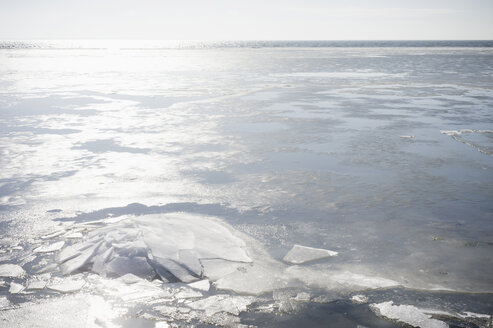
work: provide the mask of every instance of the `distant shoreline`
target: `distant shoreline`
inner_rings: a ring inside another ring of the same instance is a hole
[[[0,43],[0,49],[109,49],[113,48],[124,49],[188,49],[243,48],[440,48],[444,47],[463,48],[493,48],[493,40],[370,40],[366,41],[360,40],[337,41],[333,40],[277,40],[267,41],[263,40],[253,41],[203,41],[181,40],[2,40]]]

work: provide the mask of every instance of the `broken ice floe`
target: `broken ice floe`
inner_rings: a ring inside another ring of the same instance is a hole
[[[34,281],[30,281],[26,289],[27,290],[41,290],[45,288],[47,284],[47,281],[39,280],[32,280]]]
[[[360,304],[368,303],[369,299],[367,296],[363,295],[353,295],[351,298],[351,300],[353,303]]]
[[[116,327],[112,321],[116,318],[119,313],[100,297],[85,294],[83,295],[77,295],[65,296],[57,298],[49,298],[25,303],[20,306],[16,306],[6,310],[0,311],[0,320],[2,327],[16,328],[31,327],[39,327],[62,328],[67,327],[76,328],[99,327]]]
[[[47,253],[56,251],[62,248],[65,243],[64,241],[60,241],[49,245],[43,245],[38,247],[33,250],[34,253]]]
[[[106,276],[119,276],[129,273],[145,278],[150,279],[157,274],[165,281],[176,280],[187,282],[195,281],[207,276],[209,271],[213,274],[220,267],[226,266],[230,263],[247,263],[252,261],[247,253],[244,241],[233,233],[232,229],[218,220],[213,218],[181,213],[165,215],[151,215],[134,218],[119,222],[110,226],[98,228],[89,233],[87,239],[64,248],[56,257],[63,274],[69,274],[80,270],[91,271]],[[207,261],[212,258],[216,263],[209,262],[204,267],[202,260]]]
[[[10,302],[7,298],[8,297],[2,296],[0,296],[0,310],[6,308],[10,307],[11,303]]]
[[[23,285],[13,282],[10,285],[9,289],[9,293],[14,294],[16,294],[21,292],[26,288]]]
[[[177,282],[190,283],[190,288],[193,292],[183,292],[177,295],[184,298],[200,297],[197,293],[209,291],[211,281],[217,289],[252,295],[261,295],[277,289],[292,287],[309,287],[331,289],[362,289],[395,286],[397,282],[379,277],[371,277],[345,271],[323,269],[315,267],[301,268],[299,264],[335,256],[338,252],[299,245],[294,245],[284,258],[284,262],[273,259],[261,245],[252,238],[235,230],[217,218],[186,213],[169,213],[112,219],[111,224],[105,219],[88,223],[71,225],[71,229],[81,231],[79,225],[85,226],[83,239],[65,245],[55,256],[61,272],[65,275],[81,272],[93,272],[103,277],[114,278],[130,274],[144,280],[151,280],[157,277],[164,282]]]
[[[371,305],[372,310],[378,314],[384,317],[400,322],[405,323],[412,326],[424,328],[448,328],[448,324],[442,321],[431,318],[431,315],[426,314],[421,310],[413,306],[409,305],[393,305],[393,301],[387,301],[389,302],[377,303]]]
[[[214,295],[207,298],[190,303],[188,306],[193,309],[200,310],[205,310],[206,315],[210,316],[220,312],[225,312],[237,315],[241,312],[246,310],[248,305],[249,305],[255,300],[254,297],[248,296],[235,296],[223,294],[219,295]]]
[[[198,281],[188,284],[189,287],[203,291],[207,292],[210,288],[210,284],[209,280],[205,279],[204,280]]]
[[[23,268],[18,265],[12,264],[3,264],[1,265],[0,266],[0,277],[7,277],[14,278],[21,277],[25,275],[25,272]]]
[[[487,155],[493,155],[493,143],[492,145],[493,137],[493,130],[483,130],[463,129],[460,130],[441,130],[440,132],[451,137],[455,140],[469,146],[474,148],[480,152]]]
[[[275,305],[279,310],[281,312],[285,313],[289,313],[299,311],[304,304],[310,301],[311,295],[305,292],[297,292],[293,290],[277,290],[273,292],[273,300],[275,300]]]
[[[62,293],[69,293],[78,291],[86,284],[85,280],[79,279],[64,279],[63,281],[57,282],[52,283],[47,286],[48,289]]]
[[[327,250],[298,245],[294,245],[290,251],[286,255],[283,259],[284,261],[295,264],[301,264],[312,261],[334,256],[338,255],[338,252]]]

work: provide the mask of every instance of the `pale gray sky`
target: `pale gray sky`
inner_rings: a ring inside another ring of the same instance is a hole
[[[224,0],[183,0],[179,1],[161,0],[0,0],[0,39],[146,39],[197,40],[315,40],[435,39],[493,39],[493,0],[325,0],[250,0],[246,1]]]

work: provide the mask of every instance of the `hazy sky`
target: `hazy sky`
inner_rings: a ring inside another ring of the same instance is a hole
[[[369,39],[493,39],[493,0],[324,0],[182,0],[178,1],[162,0],[0,0],[0,39],[191,39],[196,40],[271,39],[324,39],[328,40]]]

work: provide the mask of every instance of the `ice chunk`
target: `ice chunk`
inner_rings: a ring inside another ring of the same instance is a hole
[[[250,304],[256,299],[250,296],[236,296],[221,294],[217,295],[211,296],[205,299],[196,301],[188,304],[190,308],[198,310],[204,310],[207,316],[211,316],[217,313],[221,312],[225,312],[237,315],[241,312],[245,311]]]
[[[191,274],[186,268],[175,261],[171,259],[165,258],[155,257],[154,255],[152,262],[155,269],[157,273],[165,279],[169,280],[171,277],[166,273],[168,272],[178,279],[183,282],[190,282],[198,280],[199,278]]]
[[[103,274],[104,272],[104,267],[105,263],[109,260],[112,255],[113,251],[113,247],[110,247],[110,248],[106,250],[102,253],[97,254],[99,255],[94,256],[93,261],[92,271],[99,274]]]
[[[464,315],[467,317],[478,318],[489,319],[493,316],[486,314],[482,314],[466,311],[465,310]]]
[[[96,285],[99,285],[107,292],[119,298],[125,302],[140,302],[147,301],[158,298],[162,300],[164,298],[169,298],[171,297],[170,293],[153,283],[140,278],[138,282],[126,284],[125,280],[121,277],[117,279],[105,279],[98,277],[98,280],[92,282]],[[132,280],[127,274],[128,282]]]
[[[338,255],[338,252],[328,250],[309,247],[298,245],[294,245],[293,247],[286,255],[283,259],[284,261],[295,264],[302,264],[307,262],[321,259]]]
[[[196,275],[201,276],[203,272],[202,273],[203,269],[202,266],[198,258],[198,255],[196,251],[192,250],[188,250],[182,249],[183,250],[179,250],[179,260],[185,267]]]
[[[128,273],[116,279],[128,285],[140,282],[144,281],[143,280],[143,279],[131,273]]]
[[[60,230],[58,230],[54,232],[47,235],[41,236],[42,239],[50,239],[61,235],[65,233],[67,231],[64,229]]]
[[[18,265],[12,264],[3,264],[1,265],[0,266],[0,277],[5,277],[16,278],[21,277],[25,275],[25,272],[23,268]]]
[[[85,243],[80,243],[66,247],[58,253],[56,258],[58,263],[62,263],[75,257],[76,257],[81,254],[82,251],[94,245],[91,243],[83,242]]]
[[[142,257],[127,257],[117,256],[105,265],[105,270],[109,275],[120,276],[130,273],[142,278],[149,279],[153,278],[156,274],[153,268],[148,263],[146,258]]]
[[[193,249],[196,253],[198,258],[219,258],[232,261],[245,262],[251,262],[251,259],[246,252],[246,247],[245,243],[242,239],[235,235],[234,230],[219,220],[212,217],[195,215],[184,213],[173,213],[165,215],[150,215],[137,218],[136,221],[143,231],[144,236],[144,240],[152,251],[153,255],[158,257],[178,260],[178,250],[187,249]]]
[[[135,241],[124,242],[118,243],[113,243],[112,245],[117,253],[121,256],[125,256],[129,257],[138,256],[144,257],[147,255],[148,251],[147,245],[141,240],[137,240]]]
[[[299,292],[294,299],[298,301],[305,302],[306,302],[310,301],[311,297],[309,293],[303,292]]]
[[[214,283],[217,289],[227,290],[252,295],[260,295],[278,288],[286,287],[287,282],[281,271],[277,271],[276,267],[272,266],[256,264],[254,263],[253,265],[242,267],[232,273],[221,278]]]
[[[29,290],[41,290],[45,288],[47,284],[47,281],[37,280],[32,280],[34,281],[30,281],[26,289]]]
[[[174,297],[178,299],[197,298],[201,297],[204,295],[200,292],[192,289],[187,288],[183,288],[175,294]]]
[[[13,294],[19,293],[25,289],[25,287],[23,285],[13,282],[10,285],[9,291],[12,295]]]
[[[83,295],[72,295],[63,297],[55,297],[37,300],[36,302],[25,302],[19,307],[15,307],[11,309],[0,311],[0,326],[5,327],[14,328],[37,327],[63,328],[68,327],[73,328],[106,327],[116,327],[113,321],[116,317],[116,311],[112,310],[111,306],[99,296]]]
[[[86,249],[80,253],[75,257],[65,262],[61,265],[61,270],[64,275],[70,274],[79,269],[89,262],[89,261],[93,255],[97,250],[103,242],[101,242],[91,247]]]
[[[358,290],[370,288],[381,288],[395,286],[399,286],[398,282],[388,279],[376,276],[368,276],[348,271],[322,271],[308,267],[296,266],[292,266],[287,268],[284,272],[283,278],[289,281],[297,281],[305,285],[328,289],[345,289],[350,288],[354,290]]]
[[[156,322],[154,326],[156,328],[169,328],[170,326],[167,322],[163,321],[159,321],[161,322]]]
[[[331,278],[335,282],[342,284],[359,286],[369,288],[382,288],[396,286],[400,284],[395,281],[381,277],[375,276],[368,276],[347,271],[346,272],[333,274]]]
[[[55,291],[63,293],[68,293],[75,292],[79,290],[84,286],[86,282],[84,280],[78,279],[67,279],[60,282],[48,285],[48,288]]]
[[[373,310],[378,314],[387,318],[391,319],[417,327],[426,328],[447,328],[449,327],[445,322],[430,318],[432,317],[424,313],[419,309],[413,306],[409,305],[393,305],[392,301],[387,302],[379,303],[375,303],[371,305],[372,310]]]
[[[209,280],[206,279],[198,281],[188,284],[189,287],[207,292],[210,288],[210,284]]]
[[[83,234],[79,232],[74,232],[72,233],[67,234],[66,233],[65,238],[72,239],[76,239],[83,238]]]
[[[354,303],[361,304],[368,303],[369,300],[367,296],[363,295],[354,295],[351,297],[351,301]]]
[[[244,266],[246,264],[239,262],[235,262],[227,261],[219,259],[201,259],[200,261],[203,267],[204,273],[203,271],[203,276],[208,278],[212,280],[216,280],[222,277],[234,272],[239,268]]]
[[[10,307],[11,303],[10,302],[6,296],[0,296],[0,309],[2,309]]]
[[[60,241],[49,245],[43,245],[33,250],[34,253],[43,253],[52,252],[56,251],[60,249],[64,246],[65,242],[64,241]]]
[[[163,215],[145,215],[126,220],[107,227],[102,226],[89,233],[87,240],[67,247],[58,254],[57,261],[62,264],[62,271],[67,274],[82,268],[88,263],[93,263],[92,268],[88,266],[94,272],[104,274],[122,275],[128,273],[133,273],[141,277],[151,278],[157,273],[163,280],[189,282],[197,281],[205,275],[205,270],[202,261],[212,259],[212,265],[208,266],[208,274],[215,275],[220,270],[219,276],[229,273],[236,269],[238,263],[250,263],[251,259],[246,252],[246,244],[231,227],[212,217],[194,215],[183,213],[174,213]],[[93,247],[104,240],[105,246],[95,249]]]

